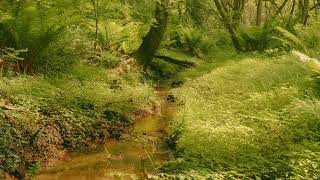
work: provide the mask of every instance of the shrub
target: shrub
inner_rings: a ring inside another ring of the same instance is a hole
[[[278,48],[282,48],[280,43],[279,43],[273,39],[276,33],[274,30],[275,25],[272,23],[267,23],[260,27],[254,27],[256,26],[249,27],[245,26],[240,28],[239,32],[240,40],[241,38],[241,43],[246,51],[264,51],[270,49]]]
[[[175,29],[168,32],[170,33],[166,36],[168,36],[162,44],[162,46],[167,47],[183,48],[190,52],[192,55],[201,56],[202,53],[208,53],[209,49],[215,44],[212,43],[213,41],[209,35],[203,33],[203,31],[198,29],[185,27],[175,27]]]
[[[32,1],[24,1],[22,2],[13,2],[9,5],[8,3],[3,3],[0,9],[0,14],[6,14],[6,18],[2,18],[0,22],[0,47],[7,47],[17,49],[27,49],[28,51],[24,53],[19,56],[24,58],[23,63],[19,63],[19,66],[21,66],[21,73],[25,70],[32,71],[32,64],[36,63],[39,59],[40,55],[51,45],[51,43],[56,41],[64,30],[65,24],[61,23],[57,23],[58,19],[54,11],[50,9],[50,4],[46,5]],[[62,17],[60,20],[63,21]]]

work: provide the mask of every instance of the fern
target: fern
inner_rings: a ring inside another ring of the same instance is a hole
[[[0,8],[0,15],[5,15],[0,20],[0,47],[4,48],[8,47],[16,49],[28,49],[27,53],[22,54],[22,58],[29,63],[35,63],[38,59],[41,53],[43,53],[45,49],[49,47],[52,42],[56,41],[59,36],[63,31],[65,26],[58,22],[57,14],[49,8],[42,7],[41,2],[26,1],[21,2],[16,2],[17,4],[6,5],[3,9],[6,9],[1,11],[2,8]]]
[[[292,33],[281,27],[277,26],[276,25],[275,30],[276,30],[281,33],[281,35],[284,37],[273,37],[273,38],[278,40],[285,44],[289,44],[290,46],[295,47],[304,51],[306,50],[306,46],[302,40],[298,37]]]

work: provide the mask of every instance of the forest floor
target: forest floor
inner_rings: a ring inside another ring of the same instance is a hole
[[[318,141],[318,132],[320,112],[318,86],[314,79],[315,73],[294,57],[290,55],[271,57],[265,57],[252,54],[239,54],[225,50],[211,53],[194,67],[178,73],[174,78],[160,82],[161,89],[154,89],[146,85],[143,87],[138,83],[125,76],[114,83],[111,77],[107,85],[111,92],[105,93],[105,84],[100,89],[87,87],[98,80],[105,83],[101,75],[97,75],[97,79],[81,79],[81,84],[72,91],[80,93],[69,93],[70,89],[64,90],[65,85],[57,86],[56,81],[54,89],[51,84],[31,86],[39,97],[39,101],[43,101],[43,96],[39,92],[46,95],[58,89],[69,99],[68,105],[77,103],[80,113],[92,120],[92,114],[105,121],[103,114],[111,110],[105,108],[105,100],[109,101],[115,111],[131,114],[144,108],[142,116],[134,116],[133,123],[122,135],[118,141],[107,138],[102,144],[67,153],[63,158],[44,169],[34,179],[38,180],[105,179],[125,178],[130,179],[159,178],[159,173],[166,178],[223,179],[257,179],[261,178],[274,179],[281,177],[312,177],[319,174],[320,152]],[[47,107],[54,100],[58,107],[65,106],[55,99],[50,100],[47,96]],[[174,89],[168,88],[176,81],[183,81],[182,85]],[[91,128],[95,129],[96,124],[84,124],[82,129]],[[17,90],[11,92],[9,87],[5,86],[8,93],[17,96]],[[112,97],[117,97],[116,103],[112,103]],[[75,127],[71,132],[79,130],[77,123]],[[149,109],[160,100],[157,107]],[[17,87],[21,83],[16,83],[12,86]],[[74,144],[80,141],[71,139]],[[74,119],[79,118],[74,114]],[[131,94],[135,94],[132,100]],[[27,94],[23,93],[22,98]]]

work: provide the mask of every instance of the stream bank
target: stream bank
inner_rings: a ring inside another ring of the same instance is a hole
[[[165,136],[167,123],[172,117],[175,112],[175,105],[167,100],[169,90],[157,90],[157,94],[161,100],[159,111],[136,120],[130,135],[125,135],[118,141],[113,139],[109,139],[103,144],[92,150],[85,152],[76,152],[68,154],[65,158],[55,164],[55,165],[44,170],[37,176],[33,179],[40,180],[68,180],[75,179],[79,180],[94,179],[107,179],[122,178],[129,179],[148,178],[152,174],[160,173],[158,168],[168,160],[170,152],[166,149],[163,138]]]

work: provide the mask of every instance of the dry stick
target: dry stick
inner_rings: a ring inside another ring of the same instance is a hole
[[[105,148],[105,152],[109,155],[110,154],[106,146],[103,148]]]
[[[107,153],[107,161],[108,159],[110,163],[108,164],[107,168],[110,168],[112,164],[112,156],[109,152],[107,148],[107,146],[103,147],[105,148],[105,152]]]
[[[144,145],[143,147],[144,151],[151,163],[155,171],[157,168],[156,169],[155,165],[152,160],[150,156],[146,150]]]
[[[289,149],[283,140],[280,135],[278,136],[280,140],[286,149],[289,150]]]

